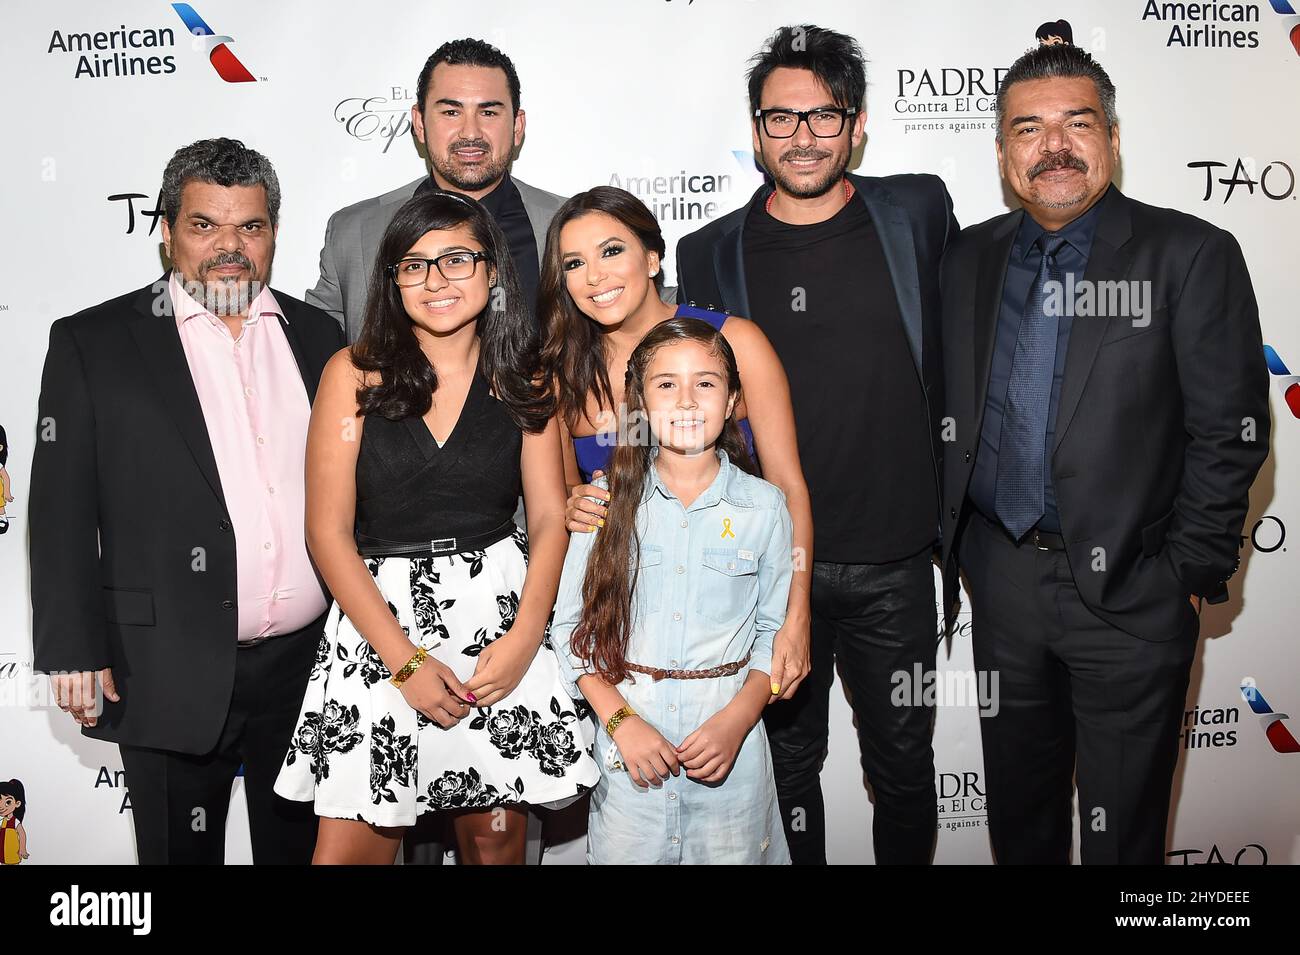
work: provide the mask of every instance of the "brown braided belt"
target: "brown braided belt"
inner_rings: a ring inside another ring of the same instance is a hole
[[[717,678],[736,674],[747,665],[751,658],[752,654],[740,661],[724,664],[713,668],[698,670],[672,669],[653,668],[629,662],[625,664],[626,669],[651,676],[657,682],[666,679],[679,679],[684,680]]]

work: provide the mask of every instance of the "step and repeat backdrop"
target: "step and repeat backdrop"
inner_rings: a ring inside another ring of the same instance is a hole
[[[408,121],[418,74],[428,54],[449,38],[488,39],[515,60],[528,127],[513,171],[526,182],[566,195],[603,183],[637,193],[658,216],[669,243],[745,202],[762,181],[752,155],[744,77],[747,60],[776,27],[811,22],[856,36],[869,56],[867,142],[853,165],[860,175],[930,172],[945,178],[962,224],[977,223],[1012,207],[994,161],[993,97],[1004,71],[1049,22],[1095,54],[1116,83],[1123,146],[1118,184],[1133,198],[1198,215],[1232,232],[1243,247],[1255,285],[1273,380],[1272,455],[1255,484],[1230,601],[1204,611],[1200,653],[1186,702],[1168,850],[1170,864],[1274,864],[1300,861],[1300,643],[1296,634],[1300,533],[1300,307],[1295,290],[1300,158],[1300,0],[1247,3],[1158,3],[1153,0],[901,4],[883,0],[655,0],[459,3],[197,0],[187,7],[159,0],[57,1],[3,7],[4,148],[0,152],[0,417],[12,497],[0,545],[0,779],[23,783],[30,863],[134,863],[129,785],[115,746],[82,738],[32,670],[26,512],[40,376],[51,321],[153,281],[162,271],[158,197],[162,168],[176,147],[214,135],[236,137],[270,157],[284,194],[272,285],[297,296],[314,284],[326,219],[335,209],[413,180],[425,170]],[[940,863],[989,863],[976,688],[972,672],[968,615],[958,634],[941,644],[936,744]],[[852,715],[838,682],[833,692],[830,750],[824,773],[832,863],[869,862],[872,804],[858,759]],[[582,862],[581,817],[548,821],[547,863]],[[249,861],[242,781],[236,781],[227,838],[230,862]],[[209,26],[209,37],[189,33],[193,15]]]

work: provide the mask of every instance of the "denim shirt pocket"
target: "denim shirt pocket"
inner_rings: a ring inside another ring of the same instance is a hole
[[[704,618],[717,623],[727,623],[745,617],[757,601],[758,563],[753,552],[735,547],[707,547],[703,548],[696,611]]]
[[[641,546],[639,570],[635,586],[635,606],[643,614],[657,613],[661,608],[664,585],[663,572],[663,548],[659,545],[646,544]]]

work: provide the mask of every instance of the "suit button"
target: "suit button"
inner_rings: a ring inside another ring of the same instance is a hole
[[[235,601],[227,599],[223,601],[221,605],[224,610],[235,610]]]
[[[964,461],[969,462],[972,456],[970,451],[966,450],[964,453]]]
[[[224,519],[219,522],[219,529],[222,531],[229,531],[232,529],[232,525],[230,521]]]
[[[954,508],[950,508],[950,517],[956,520],[957,516],[957,510]]]

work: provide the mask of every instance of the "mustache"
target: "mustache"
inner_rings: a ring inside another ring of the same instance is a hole
[[[448,152],[450,153],[463,148],[471,148],[480,149],[490,153],[492,148],[487,141],[482,139],[474,140],[463,139],[455,141],[449,145]]]
[[[797,160],[819,159],[826,158],[832,155],[831,151],[812,148],[792,148],[781,155],[780,160],[783,162]]]
[[[256,268],[248,257],[242,253],[237,251],[233,252],[220,253],[215,257],[201,263],[200,268],[201,272],[220,267],[238,265],[256,275]]]
[[[1030,168],[1027,173],[1027,178],[1032,181],[1044,172],[1053,171],[1065,168],[1070,168],[1084,173],[1088,172],[1088,165],[1081,159],[1068,151],[1060,151],[1044,158]]]

